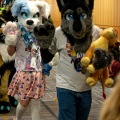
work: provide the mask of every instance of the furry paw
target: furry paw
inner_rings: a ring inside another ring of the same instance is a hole
[[[43,25],[37,25],[39,26],[35,27],[34,32],[34,34],[37,40],[38,45],[42,48],[49,48],[49,46],[50,46],[52,41],[54,37],[55,29],[54,25],[50,22],[49,23],[49,18],[48,21],[47,19]]]
[[[9,113],[11,109],[10,107],[10,103],[8,102],[3,101],[1,102],[0,103],[0,114]]]
[[[87,57],[83,57],[81,60],[81,64],[86,67],[89,65],[90,61],[91,60]]]
[[[20,35],[20,30],[18,28],[16,23],[14,22],[7,22],[6,26],[5,27],[4,29],[3,27],[3,33],[5,36],[5,43],[8,45],[14,45],[15,46],[17,42],[18,35]]]
[[[105,81],[105,87],[109,87],[108,88],[112,87],[114,83],[113,79],[109,78]]]
[[[91,87],[96,85],[96,82],[93,77],[88,77],[86,81],[86,82],[90,87],[91,85]]]
[[[89,72],[90,73],[95,73],[95,69],[93,65],[89,65],[87,68],[87,69]]]

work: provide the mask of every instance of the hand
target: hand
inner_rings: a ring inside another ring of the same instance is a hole
[[[3,33],[5,36],[5,42],[7,45],[11,45],[15,46],[17,42],[18,37],[20,34],[21,33],[19,29],[18,28],[17,24],[14,22],[7,22],[6,26],[3,28]]]

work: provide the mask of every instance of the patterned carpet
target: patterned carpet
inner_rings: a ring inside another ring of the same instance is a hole
[[[57,115],[58,117],[58,106],[56,96],[55,79],[55,68],[51,71],[51,75],[48,77],[47,78],[46,94],[45,94],[44,98],[42,98],[40,102],[41,104],[41,120],[56,120],[58,119]],[[92,91],[93,99],[92,106],[89,118],[91,120],[98,120],[98,117],[102,102],[104,101],[102,97],[102,89],[100,84],[96,85],[98,86],[93,87]],[[12,119],[15,114],[15,108],[12,108],[10,113],[9,114],[1,115],[0,116],[0,120],[12,120]],[[22,118],[22,120],[31,120],[30,113],[31,113],[30,106],[30,104],[27,109]],[[106,89],[106,94],[108,95],[110,93],[110,89]]]

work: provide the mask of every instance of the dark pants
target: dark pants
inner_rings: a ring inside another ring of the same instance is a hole
[[[92,100],[91,94],[91,90],[83,92],[75,92],[70,90],[59,88],[57,88],[57,93],[59,108],[59,120],[87,120],[88,118],[89,113],[90,111]]]

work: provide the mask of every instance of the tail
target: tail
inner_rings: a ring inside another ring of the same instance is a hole
[[[101,81],[102,89],[103,94],[103,98],[106,99],[105,86],[103,81]]]

